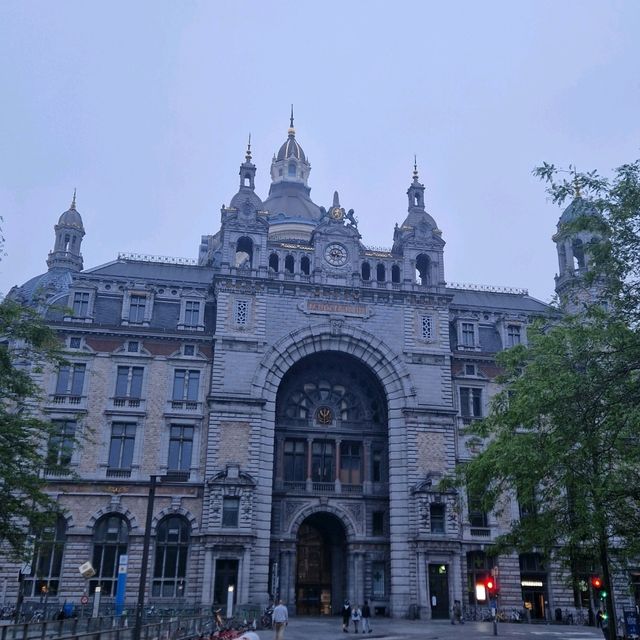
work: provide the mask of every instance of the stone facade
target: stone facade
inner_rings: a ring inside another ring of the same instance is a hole
[[[273,160],[271,192],[264,202],[256,195],[250,148],[240,168],[240,190],[222,210],[220,230],[201,239],[198,261],[162,259],[131,255],[83,271],[79,250],[84,231],[75,203],[59,220],[48,272],[11,291],[11,297],[41,306],[68,349],[69,368],[44,374],[42,413],[80,435],[81,445],[70,454],[74,477],[43,470],[65,513],[59,570],[44,561],[25,578],[27,600],[40,598],[43,585],[51,601],[77,600],[100,584],[106,602],[115,594],[116,557],[129,556],[128,600],[136,600],[151,475],[160,475],[154,502],[147,597],[159,605],[222,603],[231,584],[238,603],[261,604],[278,595],[298,614],[337,613],[344,599],[362,603],[367,598],[378,613],[446,618],[455,599],[472,608],[489,606],[474,587],[498,567],[503,607],[529,605],[533,616],[547,616],[556,607],[574,607],[574,597],[553,568],[545,568],[533,558],[501,557],[494,562],[485,551],[512,518],[479,513],[465,495],[439,490],[438,480],[471,455],[464,427],[486,414],[497,376],[495,353],[525,340],[527,324],[551,310],[524,291],[446,285],[443,234],[427,211],[416,167],[408,191],[408,214],[394,230],[391,250],[373,249],[363,244],[353,211],[342,208],[337,192],[328,209],[313,204],[307,183],[311,166],[296,139],[292,121],[285,143]],[[18,565],[4,561],[5,598],[16,598]],[[566,236],[562,236],[562,287],[570,276]],[[98,575],[88,580],[79,576],[78,565],[91,561]],[[50,456],[65,453],[50,443]],[[515,501],[505,512],[517,518]]]

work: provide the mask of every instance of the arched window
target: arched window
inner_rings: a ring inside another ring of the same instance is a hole
[[[300,264],[302,273],[306,275],[310,275],[310,261],[308,257],[304,255],[301,259],[301,263]]]
[[[369,281],[371,278],[371,268],[369,263],[367,262],[363,262],[361,268],[361,276],[363,281]]]
[[[579,239],[575,239],[572,244],[572,249],[574,261],[574,270],[584,269],[585,265],[585,261],[584,248],[582,241]]]
[[[185,593],[187,560],[190,540],[190,527],[188,521],[182,516],[170,516],[163,519],[157,527],[154,569],[152,591],[152,595],[156,597],[168,597],[175,598],[183,597]]]
[[[291,274],[295,273],[294,272],[294,257],[291,255],[287,255],[285,258],[285,272]]]
[[[272,253],[269,258],[269,266],[273,271],[277,273],[279,269],[279,258],[278,254],[274,253]]]
[[[398,265],[394,264],[391,269],[392,281],[394,283],[400,283],[400,268]]]
[[[293,161],[288,164],[288,175],[292,177],[296,177],[296,165]]]
[[[244,174],[244,178],[243,182],[244,186],[249,187],[251,186],[251,177],[249,173]]]
[[[472,605],[481,604],[485,605],[489,599],[486,593],[483,589],[476,590],[476,585],[484,585],[486,579],[491,576],[493,565],[493,558],[489,556],[483,551],[472,551],[467,553],[467,574],[468,604]]]
[[[430,272],[431,266],[431,262],[429,258],[426,254],[419,254],[416,259],[416,280],[419,284],[423,285],[427,285],[431,284]]]
[[[384,265],[385,264],[379,263],[376,268],[376,278],[378,282],[385,282],[386,280],[386,270]]]
[[[23,594],[28,597],[39,596],[45,594],[56,596],[58,593],[66,535],[66,520],[59,514],[53,524],[43,528],[36,534],[33,555],[31,561],[31,573],[24,577]]]
[[[90,582],[90,593],[94,593],[96,587],[100,585],[102,596],[114,596],[116,591],[118,566],[120,556],[127,554],[129,530],[128,525],[124,517],[118,514],[109,514],[100,518],[94,527],[93,544],[93,557],[92,562],[96,575]]]
[[[236,247],[235,266],[239,268],[252,268],[253,250],[253,242],[250,237],[245,236],[238,239]]]

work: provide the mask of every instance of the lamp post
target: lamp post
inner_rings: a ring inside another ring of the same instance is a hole
[[[155,496],[156,484],[159,476],[155,475],[151,475],[147,507],[141,569],[140,570],[140,575],[135,622],[133,633],[133,640],[140,640],[141,629],[142,625],[146,583],[147,577],[147,570],[151,533],[151,527],[153,516],[153,511]]]

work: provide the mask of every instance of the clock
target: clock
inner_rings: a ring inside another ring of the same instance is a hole
[[[324,254],[325,259],[331,266],[341,266],[345,264],[348,256],[346,248],[342,245],[337,243],[331,243],[326,248]]]

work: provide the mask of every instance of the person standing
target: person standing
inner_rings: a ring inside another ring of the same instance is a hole
[[[372,631],[370,624],[371,611],[367,600],[365,600],[362,609],[362,633],[371,633]]]
[[[288,624],[288,610],[281,599],[273,611],[273,620],[275,631],[275,640],[284,640],[284,635],[285,629]]]
[[[351,616],[351,607],[349,601],[345,600],[342,611],[342,614],[343,632],[348,633],[348,629]]]
[[[351,615],[351,619],[353,623],[354,627],[354,633],[358,634],[359,630],[359,624],[362,616],[361,611],[357,603],[352,609]]]

